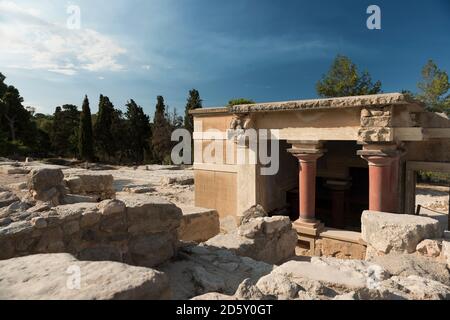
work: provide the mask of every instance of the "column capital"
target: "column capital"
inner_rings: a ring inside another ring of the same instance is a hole
[[[369,166],[378,166],[376,167],[390,166],[392,162],[392,161],[396,158],[387,156],[369,155],[363,155],[360,157],[364,159],[368,162]]]
[[[301,162],[316,162],[322,155],[323,157],[323,152],[311,153],[302,153],[297,150],[291,151],[292,149],[287,150]]]
[[[315,161],[323,155],[326,151],[323,147],[323,141],[310,141],[292,140],[287,142],[293,145],[291,149],[290,147],[287,151],[299,159],[300,162],[311,162]]]

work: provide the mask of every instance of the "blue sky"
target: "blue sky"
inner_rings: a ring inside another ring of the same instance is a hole
[[[55,107],[67,103],[81,105],[84,94],[88,94],[93,112],[97,111],[99,93],[109,96],[117,108],[122,108],[128,99],[132,98],[152,116],[157,95],[163,95],[168,105],[182,113],[189,88],[199,89],[205,106],[221,106],[234,97],[248,97],[260,102],[312,98],[316,97],[315,84],[328,69],[333,58],[339,53],[349,56],[362,69],[367,69],[375,80],[382,80],[383,92],[392,92],[404,89],[415,90],[422,67],[430,57],[443,69],[450,72],[450,0],[415,1],[347,0],[284,1],[248,0],[86,0],[74,1],[0,0],[0,72],[7,76],[7,82],[19,88],[26,104],[37,107],[39,112],[52,113]],[[373,3],[381,8],[382,30],[366,29],[367,7]],[[67,29],[67,7],[76,4],[80,9],[81,29]]]

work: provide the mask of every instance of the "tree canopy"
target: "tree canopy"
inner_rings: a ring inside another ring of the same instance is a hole
[[[448,94],[450,87],[449,78],[447,72],[440,70],[433,60],[429,60],[422,69],[422,80],[418,84],[419,91],[416,98],[424,102],[429,110],[433,111],[450,113],[450,94]]]
[[[323,75],[322,79],[316,83],[316,89],[319,96],[324,98],[363,95],[376,94],[381,92],[381,82],[379,81],[373,82],[370,75],[366,70],[360,73],[356,65],[346,56],[338,55],[332,64],[327,74]]]

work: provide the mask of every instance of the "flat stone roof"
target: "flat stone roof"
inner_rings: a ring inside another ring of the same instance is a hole
[[[388,105],[410,105],[415,106],[418,111],[424,109],[424,104],[412,98],[408,95],[400,93],[387,93],[385,94],[368,95],[360,96],[340,97],[336,98],[314,99],[279,102],[260,103],[237,105],[228,107],[212,108],[207,108],[192,110],[190,113],[195,115],[221,113],[246,113],[261,112],[284,111],[307,110],[360,107],[374,107]]]

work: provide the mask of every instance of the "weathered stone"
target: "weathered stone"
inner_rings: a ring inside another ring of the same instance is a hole
[[[117,246],[109,245],[99,245],[92,247],[86,248],[80,251],[80,252],[77,256],[80,260],[93,261],[115,261],[119,262],[123,261],[123,254]]]
[[[393,132],[392,128],[384,127],[368,127],[364,128],[361,128],[358,132],[358,141],[369,142],[388,142],[393,140]]]
[[[100,202],[97,207],[98,208],[100,213],[105,216],[114,215],[120,214],[125,212],[126,208],[124,202],[123,202],[119,200],[105,200],[101,202]]]
[[[57,227],[48,229],[43,234],[35,248],[35,252],[42,253],[49,253],[64,252],[65,246],[63,242],[63,233],[61,227]]]
[[[150,267],[156,266],[171,258],[176,253],[176,237],[174,239],[172,234],[166,232],[162,233],[144,235],[130,240],[129,245],[130,254],[134,263],[138,265]]]
[[[237,299],[242,300],[261,300],[266,298],[266,297],[260,290],[257,286],[252,283],[251,279],[248,278],[243,281],[239,286],[234,295]]]
[[[68,194],[64,196],[63,201],[64,204],[72,204],[79,203],[88,202],[92,203],[97,202],[97,197],[92,196],[80,195]]]
[[[240,216],[240,220],[239,224],[242,225],[247,223],[251,220],[257,218],[266,217],[268,216],[266,212],[262,206],[258,204],[257,204],[248,209]]]
[[[28,174],[30,171],[30,169],[22,167],[16,166],[7,165],[5,166],[0,166],[0,172],[4,174]]]
[[[156,189],[150,186],[126,186],[124,187],[123,187],[122,191],[131,193],[135,193],[139,194],[144,193],[148,193],[156,191]]]
[[[450,287],[436,281],[412,275],[407,277],[401,277],[395,276],[380,283],[378,290],[385,290],[398,297],[410,300],[450,300]]]
[[[171,185],[175,185],[173,184],[182,185],[192,185],[194,184],[194,180],[193,176],[189,175],[190,176],[165,176],[161,178],[160,183],[162,185],[166,185],[164,186]]]
[[[391,117],[389,116],[372,116],[368,117],[361,117],[361,126],[366,127],[387,127],[391,125]]]
[[[187,241],[201,242],[206,241],[219,233],[220,229],[219,216],[216,210],[207,209],[201,208],[194,208],[183,208],[183,214],[180,226],[178,229],[178,236],[180,240]]]
[[[282,262],[291,257],[295,254],[295,248],[297,244],[297,233],[292,227],[291,223],[288,217],[277,216],[269,218],[270,217],[252,219],[249,223],[242,225],[236,230],[227,234],[220,234],[204,243],[208,246],[223,248],[233,251],[239,255],[253,258],[253,259],[275,264]]]
[[[442,254],[447,264],[447,267],[450,268],[450,241],[446,241],[446,240],[442,242]]]
[[[180,225],[182,217],[182,210],[170,202],[161,198],[157,197],[135,194],[137,195],[121,195],[119,199],[125,203],[128,223],[129,224],[128,231],[132,234],[140,234],[151,233],[176,231],[176,230]]]
[[[3,208],[4,212],[11,212],[22,211],[26,211],[26,210],[31,207],[28,204],[21,201],[18,201],[14,202],[4,209]]]
[[[361,218],[362,224],[362,238],[369,245],[382,253],[397,252],[404,252],[411,253],[415,251],[418,244],[425,239],[439,238],[442,236],[438,221],[434,219],[425,217],[401,214],[397,214],[369,211],[364,211]]]
[[[406,277],[411,275],[415,275],[437,281],[450,286],[450,274],[445,263],[429,257],[412,254],[390,254],[388,255],[372,257],[369,261],[381,266],[388,271],[391,275]]]
[[[113,185],[114,179],[112,175],[104,174],[77,174],[67,177],[65,180],[66,185],[69,189],[71,193],[76,194],[81,194],[94,195],[103,200],[115,197],[115,190]]]
[[[259,279],[256,286],[264,297],[270,297],[274,299],[284,300],[289,299],[294,299],[302,288],[288,277],[288,275],[282,274],[275,274],[277,275],[271,273]]]
[[[54,209],[57,215],[58,219],[66,221],[72,220],[76,220],[80,219],[83,213],[87,211],[91,211],[96,210],[97,204],[95,203],[75,203],[77,204],[73,204],[61,205],[54,208]]]
[[[61,169],[45,168],[38,168],[31,171],[28,177],[28,183],[27,181],[28,188],[32,193],[35,200],[48,201],[53,201],[58,200],[58,198],[64,195],[64,189],[63,180],[64,176]],[[58,202],[54,204],[58,204]]]
[[[35,217],[31,219],[31,223],[35,228],[40,229],[47,227],[47,223],[45,219],[41,217]]]
[[[63,227],[63,231],[65,235],[71,235],[79,231],[80,230],[80,226],[78,221],[76,220],[72,221],[70,221],[64,224]]]
[[[50,210],[50,205],[49,203],[41,202],[32,207],[26,210],[29,212],[32,213],[37,213],[46,211]]]
[[[5,239],[0,240],[0,260],[12,258],[14,255],[14,248],[13,241],[10,239],[5,238]]]
[[[72,176],[74,177],[68,177],[64,179],[65,184],[70,191],[75,194],[79,194],[79,193],[83,192],[82,187],[82,182],[81,178],[77,176]]]
[[[357,259],[362,260],[365,258],[366,250],[366,246],[362,244],[349,242],[347,241],[342,241],[334,239],[326,238],[321,238],[315,242],[316,255],[321,256],[329,257],[333,257],[341,259]]]
[[[441,245],[442,247],[441,241],[437,240],[433,240],[427,239],[419,243],[416,248],[416,251],[421,254],[430,257],[438,257],[441,253]]]
[[[189,245],[189,246],[180,248],[178,255],[181,259],[177,259],[173,261],[167,262],[157,268],[164,272],[169,276],[174,299],[189,299],[195,296],[207,293],[203,287],[219,287],[217,291],[230,296],[234,295],[241,283],[248,278],[254,283],[262,276],[272,272],[273,266],[263,262],[257,261],[247,257],[241,257],[227,250],[206,247],[201,245],[197,246]],[[197,280],[207,276],[208,282],[202,284],[202,280]]]
[[[220,220],[220,233],[224,234],[229,233],[236,230],[238,226],[236,219],[234,216],[227,216],[223,218],[218,219]]]
[[[115,262],[95,262],[79,261],[69,254],[40,254],[0,261],[0,274],[2,274],[2,284],[0,288],[0,299],[75,299],[88,300],[121,299],[170,299],[170,293],[167,277],[162,273],[151,269],[131,266]],[[81,275],[80,289],[76,289],[77,281],[70,282],[70,276],[78,273]],[[68,285],[76,286],[72,289]]]
[[[96,224],[100,221],[101,216],[100,212],[99,212],[95,210],[88,210],[84,212],[83,211],[82,216],[80,222],[80,227],[82,228],[92,226]]]
[[[31,232],[33,228],[32,224],[28,221],[17,221],[19,222],[14,222],[4,227],[0,228],[0,237],[2,236],[6,236],[15,235],[13,236],[20,235],[26,233]]]
[[[0,208],[6,207],[10,205],[15,202],[20,201],[20,199],[13,193],[9,191],[4,191],[0,192]]]

